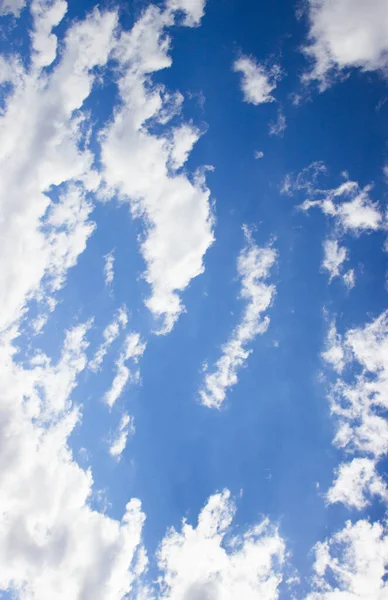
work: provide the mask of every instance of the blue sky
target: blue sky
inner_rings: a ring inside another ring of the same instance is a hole
[[[1,35],[0,44],[0,260],[2,279],[0,298],[0,507],[0,595],[23,600],[383,600],[387,597],[388,535],[386,526],[388,429],[388,328],[386,258],[388,156],[387,137],[388,0],[353,0],[257,3],[252,0],[178,0],[93,3],[58,0],[0,0]]]

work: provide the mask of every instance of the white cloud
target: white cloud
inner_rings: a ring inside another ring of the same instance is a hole
[[[346,181],[333,190],[315,190],[315,194],[323,197],[318,200],[306,200],[300,207],[302,210],[307,211],[314,207],[320,208],[324,214],[333,218],[336,225],[345,231],[356,233],[375,231],[383,227],[383,217],[380,211],[377,203],[372,201],[369,194],[372,188],[368,185],[361,189],[358,183],[347,179]]]
[[[17,17],[19,16],[21,11],[24,7],[26,3],[26,0],[0,0],[0,16],[3,15],[12,14]]]
[[[329,272],[329,280],[330,282],[335,278],[340,276],[342,271],[343,263],[348,259],[348,253],[346,248],[339,245],[338,239],[326,239],[323,244],[324,250],[324,256],[322,264],[322,268],[323,268]]]
[[[157,597],[161,600],[234,600],[238,598],[268,600],[277,600],[279,594],[278,587],[282,580],[282,568],[285,556],[285,545],[276,528],[266,519],[242,534],[232,535],[231,524],[236,510],[227,489],[222,492],[210,496],[198,519],[196,528],[184,521],[181,532],[171,529],[162,542],[158,554],[158,564],[161,574],[159,579],[160,591]]]
[[[355,287],[356,282],[356,278],[354,269],[349,269],[343,276],[343,280],[345,284],[348,289],[349,290]]]
[[[253,243],[250,234],[246,231],[247,242],[238,259],[237,269],[241,282],[241,288],[240,297],[247,302],[240,322],[233,331],[228,341],[222,348],[221,358],[216,362],[214,372],[206,374],[204,384],[200,391],[200,397],[203,404],[209,407],[219,408],[225,399],[228,388],[236,384],[238,380],[237,373],[245,364],[251,352],[246,346],[258,335],[264,334],[269,325],[269,316],[261,317],[262,313],[271,305],[275,292],[275,286],[265,283],[276,260],[276,252],[271,248],[260,248]]]
[[[71,401],[71,392],[75,388],[77,376],[86,366],[86,325],[80,325],[67,333],[59,362],[55,365],[42,353],[33,356],[30,366],[24,368],[13,361],[14,349],[3,335],[0,347],[2,374],[0,381],[0,426],[2,443],[0,450],[0,559],[1,563],[0,590],[7,590],[26,600],[77,599],[86,598],[119,600],[130,591],[139,570],[144,569],[136,561],[141,542],[141,534],[144,518],[139,501],[135,499],[128,503],[121,521],[114,520],[90,507],[93,480],[91,471],[82,469],[75,461],[68,445],[68,439],[79,420],[79,411]]]
[[[385,498],[384,485],[371,468],[377,460],[388,453],[388,423],[381,413],[387,410],[388,402],[388,312],[384,312],[373,321],[361,327],[347,331],[343,337],[339,336],[332,324],[329,333],[326,351],[322,356],[335,367],[338,373],[345,372],[333,385],[330,395],[331,412],[337,417],[337,431],[334,442],[338,447],[343,448],[349,453],[363,454],[348,467],[341,465],[336,484],[331,490],[332,497],[342,498],[348,505],[352,498],[356,506],[361,507],[367,495],[379,494]],[[358,483],[354,483],[354,476],[358,471]],[[361,460],[372,457],[373,461]],[[354,485],[358,485],[358,495]]]
[[[254,158],[256,159],[260,159],[264,157],[264,152],[262,151],[257,151],[257,149],[254,153]]]
[[[133,435],[135,431],[134,418],[125,413],[122,417],[117,430],[114,437],[111,441],[109,452],[111,456],[119,460],[126,446],[127,441],[129,434]]]
[[[388,0],[374,0],[372,4],[369,0],[308,0],[309,8],[309,42],[304,49],[305,54],[311,58],[313,62],[312,70],[304,76],[305,80],[320,80],[321,90],[330,85],[332,78],[349,68],[360,68],[364,71],[382,70],[386,74],[388,65],[388,23],[387,18]]]
[[[168,130],[168,122],[174,115],[179,114],[183,98],[180,94],[171,95],[161,86],[150,86],[150,73],[170,66],[169,39],[166,35],[166,28],[173,24],[172,13],[150,6],[130,32],[122,34],[116,53],[123,74],[118,83],[122,106],[115,113],[113,121],[103,132],[101,145],[103,170],[106,186],[105,194],[112,195],[116,191],[121,199],[129,201],[133,216],[143,219],[145,231],[140,248],[146,264],[145,278],[151,288],[151,295],[146,301],[146,305],[160,324],[160,334],[169,332],[184,308],[180,296],[194,278],[204,271],[203,258],[214,239],[212,230],[213,222],[209,200],[210,192],[206,186],[203,171],[190,178],[183,172],[176,172],[176,168],[181,166],[200,133],[188,125]],[[167,130],[157,136],[151,133],[149,126],[151,122],[162,124]]]
[[[331,365],[333,369],[340,373],[342,372],[345,365],[345,348],[343,347],[342,338],[338,335],[334,321],[330,326],[327,337],[326,342],[326,350],[322,354],[322,356],[326,362],[327,362]]]
[[[280,72],[278,65],[269,70],[259,63],[254,58],[243,55],[233,63],[233,70],[241,74],[241,88],[243,93],[244,101],[256,105],[263,103],[272,102],[275,100],[271,93],[276,87]]]
[[[314,161],[300,172],[296,175],[292,173],[287,174],[281,186],[281,193],[287,195],[292,196],[295,192],[304,191],[310,194],[315,194],[317,187],[318,178],[327,173],[327,169],[325,165],[322,161]]]
[[[385,600],[388,592],[388,586],[385,576],[388,565],[388,537],[385,527],[377,522],[372,524],[365,520],[360,520],[353,525],[348,521],[344,529],[338,532],[329,539],[315,546],[315,591],[309,594],[305,600]]]
[[[47,2],[34,0],[30,5],[33,18],[31,38],[31,62],[15,57],[1,59],[1,80],[11,84],[0,119],[1,146],[0,151],[0,269],[2,276],[0,299],[0,505],[0,589],[26,600],[61,600],[86,598],[120,600],[133,589],[135,580],[146,566],[141,544],[141,532],[144,519],[139,500],[133,499],[127,505],[121,520],[115,520],[91,507],[93,480],[91,471],[82,469],[74,459],[67,440],[80,420],[81,411],[71,399],[79,375],[86,367],[86,334],[90,323],[78,325],[66,333],[59,359],[55,362],[38,349],[23,365],[17,363],[17,350],[11,341],[18,336],[20,321],[32,297],[44,304],[50,313],[56,302],[50,296],[64,284],[67,272],[76,262],[94,228],[89,218],[93,208],[86,194],[98,187],[99,179],[92,168],[93,158],[83,136],[86,117],[82,112],[83,103],[90,94],[99,66],[105,65],[113,46],[117,16],[115,12],[101,13],[97,10],[67,30],[58,58],[56,37],[51,30],[61,19],[67,6],[62,1]],[[47,315],[38,315],[37,321],[44,323]],[[41,68],[52,64],[52,69],[43,72]]]
[[[329,504],[340,502],[344,504],[348,507],[354,507],[359,510],[363,509],[370,504],[370,497],[377,496],[386,501],[388,500],[388,490],[386,484],[376,471],[374,461],[366,458],[356,458],[348,463],[342,463],[339,467],[336,473],[336,479],[327,493],[326,498]]]
[[[116,363],[116,374],[110,388],[106,393],[104,399],[111,408],[121,395],[128,381],[135,383],[139,381],[140,377],[140,372],[137,365],[146,348],[146,343],[141,342],[140,335],[137,333],[131,333],[127,335],[122,350]],[[130,370],[126,364],[130,360],[132,364],[132,370]]]
[[[282,136],[287,126],[286,121],[286,119],[281,109],[279,109],[278,112],[276,121],[269,124],[269,135],[274,135],[280,137]]]
[[[100,14],[97,10],[85,20],[73,25],[66,34],[61,56],[50,72],[42,72],[42,66],[52,63],[56,55],[56,37],[50,31],[60,18],[66,5],[60,0],[53,3],[49,11],[45,12],[46,3],[35,0],[30,7],[34,15],[32,63],[28,71],[20,58],[4,59],[3,81],[11,83],[11,89],[0,117],[0,200],[2,215],[0,222],[0,264],[2,276],[0,299],[0,331],[4,330],[21,317],[29,299],[43,296],[41,281],[45,291],[55,291],[64,283],[67,269],[75,264],[94,228],[89,218],[92,207],[85,194],[85,189],[95,189],[96,181],[92,167],[93,156],[88,149],[80,150],[79,143],[82,139],[84,120],[82,105],[90,93],[95,79],[94,68],[105,64],[111,51],[113,31],[117,21],[117,13]],[[53,186],[60,186],[60,201],[50,198]]]
[[[89,363],[89,368],[95,372],[99,370],[108,351],[114,341],[118,338],[121,329],[125,329],[128,322],[128,316],[125,307],[121,307],[117,312],[114,319],[103,331],[103,341],[99,346],[93,358]]]
[[[104,270],[105,285],[109,286],[113,283],[114,277],[114,264],[115,260],[114,251],[110,251],[105,257]]]
[[[201,20],[204,15],[206,0],[167,0],[166,6],[173,11],[183,11],[185,14],[184,24],[189,27],[198,26]]]

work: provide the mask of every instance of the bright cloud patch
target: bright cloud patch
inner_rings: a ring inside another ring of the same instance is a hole
[[[340,531],[324,542],[318,543],[315,549],[315,591],[307,596],[306,600],[384,600],[387,594],[388,587],[385,575],[388,564],[388,539],[385,527],[378,522],[372,524],[365,520],[360,520],[353,525],[349,521],[344,529]]]
[[[376,0],[372,3],[368,0],[309,0],[309,43],[304,49],[305,54],[313,60],[313,66],[311,72],[306,75],[306,79],[315,79],[320,81],[323,89],[330,84],[330,75],[352,67],[358,67],[365,71],[379,70],[385,71],[388,65],[388,23],[387,18],[388,4],[387,0]]]
[[[276,84],[280,71],[278,66],[271,70],[267,69],[262,65],[256,62],[254,58],[243,55],[233,63],[233,68],[234,72],[241,73],[241,88],[243,93],[244,101],[256,105],[269,102],[273,102],[274,98],[270,93],[276,88]]]
[[[213,222],[209,201],[210,193],[206,185],[203,171],[196,173],[190,177],[180,170],[199,134],[195,129],[187,126],[164,128],[161,135],[153,135],[148,124],[165,125],[180,113],[182,100],[181,94],[171,94],[162,86],[149,86],[149,74],[170,66],[169,41],[165,29],[174,23],[171,14],[150,6],[130,32],[122,34],[115,55],[119,63],[122,75],[118,83],[122,107],[116,111],[113,121],[104,131],[102,142],[102,157],[104,178],[107,186],[106,192],[117,190],[121,198],[129,201],[133,216],[144,220],[144,234],[140,249],[146,263],[145,278],[151,288],[151,295],[146,301],[147,306],[160,323],[160,334],[169,332],[184,308],[179,293],[186,289],[192,279],[203,272],[203,257],[214,239],[212,229]]]
[[[235,512],[235,507],[231,500],[229,490],[225,490],[221,493],[211,496],[198,517],[198,525],[194,527],[183,520],[181,533],[171,529],[161,543],[158,554],[158,566],[161,571],[159,599],[168,600],[180,600],[184,598],[188,600],[211,599],[233,600],[237,598],[271,600],[277,600],[279,592],[278,587],[282,580],[282,568],[285,557],[285,545],[276,528],[266,519],[239,535],[233,535],[231,525]]]
[[[383,218],[377,203],[372,201],[369,194],[371,190],[371,186],[366,186],[361,189],[358,183],[353,181],[347,180],[337,188],[330,190],[316,190],[316,194],[323,197],[318,200],[307,200],[301,205],[301,209],[307,211],[314,207],[320,208],[324,214],[334,219],[335,223],[345,231],[350,231],[356,233],[372,231],[378,230],[383,224]]]
[[[338,470],[336,479],[333,485],[329,490],[327,494],[327,502],[332,503],[341,502],[350,507],[354,507],[360,510],[366,507],[369,503],[368,496],[377,496],[384,500],[388,500],[388,491],[387,486],[381,477],[376,473],[374,461],[366,458],[357,458],[348,463],[341,464]]]
[[[378,475],[375,470],[375,461],[388,453],[388,423],[381,413],[387,409],[388,359],[388,314],[384,313],[372,322],[358,329],[348,331],[342,339],[331,326],[327,348],[324,358],[334,366],[342,375],[333,386],[330,397],[331,410],[338,420],[338,426],[335,442],[337,446],[358,454],[362,453],[366,457],[359,457],[351,462],[340,465],[335,483],[328,493],[328,501],[333,502],[342,502],[360,509],[368,504],[367,496],[378,496],[387,500],[387,490],[385,482]],[[349,376],[352,367],[359,367],[360,372]]]
[[[27,600],[36,598],[49,599],[55,594],[57,598],[81,598],[86,594],[98,599],[113,598],[119,599],[131,589],[136,573],[137,551],[141,542],[141,533],[144,517],[138,500],[130,500],[120,523],[92,509],[89,504],[93,481],[91,470],[85,471],[75,462],[67,441],[79,420],[79,410],[71,403],[71,394],[75,387],[77,378],[87,364],[85,353],[87,346],[85,338],[88,327],[82,324],[66,333],[60,360],[54,366],[46,355],[38,352],[31,360],[31,364],[26,369],[12,361],[14,350],[3,338],[0,350],[2,363],[0,428],[3,441],[0,456],[1,472],[0,499],[2,507],[0,521],[0,555],[1,561],[0,590],[11,589]]]
[[[228,388],[235,385],[238,380],[238,371],[243,367],[251,353],[247,346],[258,335],[265,333],[269,325],[269,316],[261,317],[262,313],[266,311],[272,302],[275,292],[275,286],[265,283],[276,260],[276,251],[271,248],[260,248],[254,244],[247,231],[247,245],[242,251],[238,259],[237,268],[241,283],[240,297],[247,302],[240,322],[233,331],[228,341],[222,348],[221,358],[216,362],[213,372],[206,374],[204,384],[200,391],[201,401],[205,406],[219,408],[225,399]]]

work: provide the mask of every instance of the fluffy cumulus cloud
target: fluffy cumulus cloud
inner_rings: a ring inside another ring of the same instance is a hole
[[[285,544],[277,529],[266,519],[239,535],[234,535],[230,527],[236,510],[227,489],[210,497],[198,517],[198,523],[195,527],[184,521],[180,532],[172,528],[163,540],[158,552],[158,564],[161,574],[159,580],[160,590],[157,596],[160,600],[235,600],[236,598],[270,600],[276,600],[279,594],[278,587],[282,580],[282,569],[285,558]]]
[[[101,13],[97,10],[84,20],[72,26],[65,37],[63,52],[48,75],[43,68],[52,64],[56,57],[57,41],[51,30],[62,18],[66,10],[66,3],[60,0],[52,3],[36,0],[31,5],[34,25],[32,36],[32,62],[27,70],[20,57],[13,56],[1,72],[3,83],[9,83],[11,92],[6,96],[4,109],[0,117],[0,133],[2,141],[0,152],[0,197],[1,209],[0,232],[0,260],[3,283],[0,298],[0,330],[4,330],[22,314],[28,300],[34,297],[42,297],[42,285],[48,292],[57,290],[63,283],[67,269],[75,263],[94,227],[89,218],[92,207],[87,197],[88,190],[94,189],[98,179],[92,168],[93,158],[91,152],[82,144],[84,116],[81,110],[93,87],[96,68],[105,64],[112,48],[112,35],[118,19],[114,12]],[[59,201],[50,192],[54,186],[61,186]]]
[[[354,524],[347,523],[344,529],[338,532],[326,541],[317,544],[315,548],[315,562],[314,566],[315,574],[314,584],[315,590],[307,596],[306,600],[385,600],[388,593],[388,585],[385,577],[388,565],[388,535],[385,527],[378,522],[372,524],[366,520],[360,520]]]
[[[181,122],[180,111],[183,98],[179,93],[171,94],[162,86],[153,86],[150,77],[152,73],[170,66],[169,42],[166,29],[174,23],[174,14],[150,5],[130,32],[122,33],[114,55],[120,66],[121,74],[118,84],[122,107],[116,111],[113,120],[102,133],[101,154],[106,195],[117,193],[123,201],[128,201],[134,217],[142,219],[144,229],[140,249],[146,264],[144,276],[151,289],[151,294],[146,301],[147,306],[157,320],[160,334],[169,332],[184,308],[179,294],[187,287],[192,279],[204,271],[203,258],[213,239],[210,193],[205,182],[204,171],[199,171],[190,176],[182,169],[190,151],[200,134],[193,126]],[[179,8],[199,7],[199,2],[179,2]],[[161,131],[159,135],[153,134],[151,126],[156,124]]]
[[[26,600],[80,598],[120,599],[130,591],[137,574],[144,569],[145,563],[137,558],[141,542],[141,534],[144,517],[138,499],[130,500],[120,522],[92,509],[90,505],[93,481],[91,471],[85,471],[76,463],[68,444],[68,439],[79,420],[79,411],[70,399],[78,378],[87,363],[85,352],[87,347],[86,336],[88,325],[80,325],[67,332],[59,361],[55,364],[43,353],[36,353],[25,367],[14,363],[15,348],[3,337],[0,349],[2,369],[1,386],[0,424],[2,444],[0,454],[0,500],[2,508],[0,518],[0,557],[1,563],[0,590],[10,590]]]
[[[30,5],[32,18],[30,63],[14,55],[1,60],[1,80],[10,86],[0,117],[1,143],[0,156],[0,263],[3,280],[0,297],[0,426],[2,443],[0,449],[0,557],[1,563],[0,588],[26,600],[101,598],[120,599],[130,592],[138,575],[144,570],[146,562],[141,545],[141,534],[144,517],[138,499],[129,500],[120,521],[92,508],[93,478],[91,471],[82,469],[74,459],[68,440],[80,420],[82,411],[71,398],[79,376],[87,366],[87,335],[92,321],[71,328],[64,334],[58,359],[53,360],[33,344],[22,363],[15,342],[31,300],[37,300],[42,311],[54,309],[56,292],[64,285],[68,270],[75,265],[95,227],[90,218],[93,208],[89,194],[99,183],[85,135],[84,103],[92,91],[98,69],[105,65],[115,43],[116,13],[95,11],[69,28],[58,55],[57,40],[52,31],[66,13],[66,3],[60,0],[49,2],[34,0]]]
[[[119,398],[129,380],[133,383],[140,381],[140,371],[138,365],[139,360],[145,351],[146,343],[142,342],[138,333],[129,333],[126,338],[119,356],[116,362],[116,373],[110,388],[106,393],[104,398],[107,404],[111,407]],[[131,370],[127,365],[131,362]]]
[[[280,70],[278,66],[274,66],[272,69],[268,69],[264,66],[260,64],[252,57],[241,55],[233,64],[233,70],[241,75],[241,87],[243,94],[244,101],[256,105],[269,102],[273,102],[275,99],[271,94],[275,88],[280,74]]]
[[[387,18],[388,4],[387,0],[374,0],[372,4],[369,0],[308,0],[309,31],[308,35],[309,41],[304,50],[305,54],[312,60],[312,70],[304,76],[306,80],[319,80],[322,89],[328,86],[334,76],[349,68],[360,68],[365,71],[371,71],[378,70],[386,74],[388,65],[388,22]]]
[[[327,494],[327,501],[331,504],[340,502],[349,507],[354,507],[359,510],[363,509],[369,504],[369,500],[368,496],[377,496],[386,501],[388,500],[388,490],[386,484],[381,477],[377,474],[374,461],[367,458],[355,458],[351,462],[341,464],[337,472],[336,479]]]
[[[269,319],[268,315],[262,318],[262,314],[269,308],[275,294],[275,287],[267,282],[272,268],[276,261],[276,252],[273,248],[267,247],[261,248],[254,244],[250,234],[246,229],[247,243],[239,256],[237,266],[238,273],[241,280],[241,289],[240,296],[246,303],[241,320],[231,334],[229,339],[222,348],[222,355],[216,363],[213,371],[206,374],[204,383],[200,391],[200,397],[203,404],[209,407],[219,408],[225,399],[228,388],[236,384],[238,380],[238,372],[245,364],[251,352],[247,347],[254,339],[258,335],[265,333],[269,325]]]
[[[337,421],[337,431],[334,442],[337,446],[357,455],[356,459],[339,467],[336,480],[328,495],[329,501],[340,502],[360,508],[366,506],[371,496],[379,496],[386,501],[387,495],[386,485],[375,469],[376,462],[388,453],[388,424],[382,413],[388,409],[388,313],[384,312],[373,321],[361,327],[347,331],[343,336],[339,335],[332,324],[324,358],[335,367],[339,375],[331,390],[330,396],[331,410]]]

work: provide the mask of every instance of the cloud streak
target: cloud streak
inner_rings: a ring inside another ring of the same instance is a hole
[[[246,302],[240,323],[235,327],[226,343],[222,348],[222,354],[211,373],[206,374],[204,383],[200,391],[200,399],[205,406],[213,408],[220,408],[226,397],[227,390],[238,382],[238,372],[243,367],[252,351],[246,347],[258,336],[265,333],[269,325],[269,316],[262,318],[262,314],[268,309],[275,295],[275,286],[266,283],[277,256],[276,251],[270,247],[261,248],[254,244],[249,232],[245,229],[246,237],[246,245],[240,254],[237,263],[237,269],[241,282],[240,298]]]

